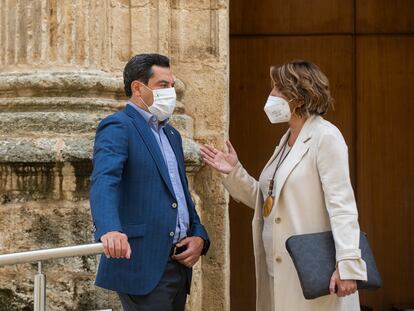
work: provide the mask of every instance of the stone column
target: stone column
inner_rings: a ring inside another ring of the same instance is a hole
[[[92,147],[95,129],[100,119],[125,105],[121,75],[123,67],[131,56],[143,52],[158,52],[170,56],[177,81],[178,106],[172,121],[183,135],[186,164],[192,193],[202,220],[206,223],[213,242],[212,250],[195,268],[193,289],[188,304],[188,310],[229,310],[228,279],[228,236],[227,197],[217,175],[202,166],[198,153],[198,142],[211,142],[221,147],[227,135],[227,91],[228,77],[227,1],[111,0],[0,0],[0,253],[6,253],[34,249],[88,243],[92,241],[88,194]],[[48,306],[50,310],[86,310],[104,308],[120,309],[111,293],[94,288],[93,281],[97,265],[96,256],[46,262],[44,268],[48,278]],[[32,279],[37,267],[29,264],[0,268],[0,311],[3,304],[16,311],[32,306]]]
[[[88,197],[89,177],[91,170],[91,154],[95,128],[100,119],[124,105],[122,82],[118,73],[114,74],[114,64],[124,62],[112,54],[111,41],[112,13],[111,2],[105,0],[77,1],[53,0],[0,0],[0,185],[0,248],[2,253],[89,243],[92,239]],[[48,310],[87,310],[110,307],[119,308],[109,293],[95,289],[93,283],[98,258],[91,256],[45,262],[44,269],[47,275]],[[21,310],[32,307],[33,299],[32,289],[35,265],[26,264],[1,268],[0,277],[0,310]]]
[[[228,106],[228,51],[229,47],[228,30],[228,0],[172,0],[170,4],[169,18],[164,17],[163,20],[170,20],[169,44],[167,48],[173,60],[173,64],[176,75],[187,85],[183,101],[186,109],[186,114],[194,118],[194,140],[200,143],[210,143],[223,150],[225,141],[228,137],[228,119],[229,115]],[[229,284],[230,276],[229,248],[228,197],[221,183],[221,176],[207,167],[203,167],[194,177],[194,186],[200,198],[202,215],[208,230],[213,244],[210,253],[202,260],[202,295],[201,308],[196,310],[230,310]]]

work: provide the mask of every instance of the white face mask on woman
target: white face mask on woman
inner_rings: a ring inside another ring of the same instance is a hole
[[[157,117],[157,119],[161,122],[171,117],[173,113],[176,106],[176,95],[175,88],[165,88],[152,90],[148,87],[143,84],[144,86],[152,91],[154,100],[152,105],[150,106],[147,105],[141,97],[141,100],[147,107],[150,113]]]
[[[291,115],[290,107],[289,106],[289,102],[284,99],[280,97],[270,95],[268,98],[264,108],[264,110],[268,117],[271,123],[281,123],[290,121]]]

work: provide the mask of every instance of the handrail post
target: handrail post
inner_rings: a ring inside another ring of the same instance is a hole
[[[35,276],[34,285],[34,311],[45,311],[46,309],[46,278],[44,274],[42,272],[42,264],[39,260],[38,265],[38,272]]]
[[[0,254],[0,266],[27,263],[38,262],[38,272],[35,276],[34,285],[34,311],[46,311],[46,277],[42,272],[42,261],[45,260],[82,256],[86,256],[100,254],[104,252],[103,243],[95,243],[93,244],[89,244],[73,246],[39,250],[8,254]]]

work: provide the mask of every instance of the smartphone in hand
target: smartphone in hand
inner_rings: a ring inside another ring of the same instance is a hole
[[[184,245],[180,247],[175,247],[174,251],[174,255],[178,255],[182,253],[186,250],[187,250],[187,245]]]

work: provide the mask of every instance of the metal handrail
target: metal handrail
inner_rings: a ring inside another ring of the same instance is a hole
[[[0,266],[18,264],[36,262],[52,259],[66,258],[71,257],[83,256],[100,254],[104,252],[103,245],[102,243],[95,243],[93,244],[89,244],[73,246],[56,248],[22,252],[0,255]]]
[[[94,244],[90,244],[73,246],[39,250],[0,255],[0,266],[36,262],[38,263],[38,272],[35,276],[34,285],[34,311],[46,311],[46,278],[42,271],[42,266],[41,262],[45,260],[64,258],[100,254],[104,252],[103,243],[96,243]]]

